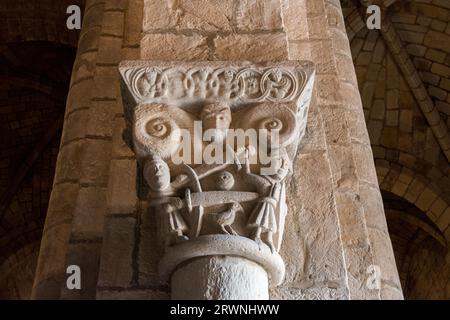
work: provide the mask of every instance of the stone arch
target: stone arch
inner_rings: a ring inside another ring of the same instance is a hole
[[[385,191],[381,191],[385,200],[385,208],[386,216],[388,221],[394,219],[400,219],[418,228],[419,228],[432,237],[437,241],[445,248],[447,248],[447,240],[435,223],[434,223],[419,209],[413,205],[393,194]],[[394,205],[387,203],[391,201],[395,204]],[[403,202],[403,204],[399,206],[399,202]]]
[[[390,234],[394,249],[395,256],[404,295],[406,299],[445,299],[447,295],[447,289],[450,284],[448,274],[450,270],[448,262],[449,253],[447,241],[434,223],[419,209],[405,200],[389,192],[384,191],[383,196],[385,204],[385,210]]]
[[[393,165],[386,161],[381,162],[377,160],[376,167],[381,191],[390,192],[416,206],[425,213],[428,218],[434,223],[445,236],[448,243],[450,240],[450,234],[449,230],[450,220],[450,204],[441,190],[433,182],[429,183],[426,177],[419,173],[397,164]]]

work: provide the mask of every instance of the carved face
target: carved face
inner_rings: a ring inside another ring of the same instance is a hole
[[[282,80],[282,72],[278,69],[276,69],[271,75],[272,80],[278,83],[279,82]]]
[[[216,179],[216,186],[219,190],[226,191],[231,190],[233,187],[235,183],[235,180],[233,176],[230,172],[226,171],[220,172]]]
[[[229,70],[227,70],[226,72],[225,70],[224,77],[225,81],[229,83],[230,82],[233,80],[235,73],[233,71]]]
[[[222,141],[224,138],[227,129],[229,129],[232,120],[231,111],[229,106],[221,104],[210,104],[205,106],[202,110],[201,117],[204,131],[209,130],[215,130],[215,134],[213,136],[213,141]]]
[[[144,169],[144,176],[150,188],[154,191],[163,191],[169,188],[170,184],[170,170],[167,164],[162,160],[154,160],[146,162]]]
[[[202,111],[201,117],[203,124],[204,128],[209,129],[213,128],[222,129],[228,129],[230,125],[231,121],[231,112],[229,106],[220,104],[209,104],[204,107]]]

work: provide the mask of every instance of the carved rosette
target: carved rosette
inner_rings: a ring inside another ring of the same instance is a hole
[[[314,65],[310,62],[289,61],[271,64],[252,64],[248,62],[194,62],[126,61],[120,67],[129,139],[140,164],[143,189],[147,190],[144,197],[150,209],[148,214],[155,214],[158,222],[158,238],[165,251],[160,263],[160,274],[167,280],[183,262],[206,256],[226,256],[241,257],[257,263],[266,271],[273,285],[278,285],[284,278],[284,264],[279,254],[286,218],[289,214],[286,204],[286,181],[292,172],[292,164],[299,143],[305,132],[314,79]],[[230,132],[257,132],[253,140],[247,135],[242,145],[230,138]],[[214,155],[215,162],[209,161],[204,154]],[[221,163],[216,160],[223,155]]]

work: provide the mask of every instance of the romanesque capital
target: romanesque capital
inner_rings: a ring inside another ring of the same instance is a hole
[[[281,248],[285,219],[289,220],[289,211],[286,204],[286,181],[292,173],[292,165],[299,143],[305,132],[315,73],[312,62],[294,61],[260,64],[245,62],[193,62],[127,61],[120,64],[128,140],[137,157],[143,200],[147,200],[150,212],[156,215],[158,235],[164,254],[159,265],[161,276],[168,280],[178,266],[193,259],[212,256],[242,257],[264,268],[273,286],[280,284],[284,276],[284,263],[278,252]]]

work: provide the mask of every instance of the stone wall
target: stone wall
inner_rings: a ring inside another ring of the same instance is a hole
[[[374,298],[398,298],[402,296],[391,246],[382,207],[382,202],[372,163],[372,154],[363,116],[357,83],[339,1],[292,1],[288,4],[297,6],[292,12],[306,12],[306,19],[297,19],[293,16],[292,25],[286,20],[287,25],[291,59],[310,59],[316,63],[318,73],[316,85],[316,101],[310,113],[310,138],[305,140],[305,147],[300,148],[300,156],[310,160],[306,162],[298,162],[299,170],[305,174],[305,178],[298,180],[299,189],[304,184],[302,204],[315,203],[316,208],[307,210],[301,215],[316,219],[298,225],[306,227],[303,232],[307,239],[312,236],[314,240],[309,246],[317,245],[319,248],[309,251],[314,257],[317,253],[318,260],[311,263],[311,278],[331,272],[329,276],[309,283],[312,287],[311,292],[317,291],[317,287],[323,291],[316,295],[321,298],[325,297],[359,299]],[[367,271],[372,264],[381,267],[382,281],[381,291],[377,292],[366,287]],[[328,211],[324,213],[325,204],[318,205],[317,199],[307,195],[313,189],[315,194],[331,194],[327,197]],[[327,258],[338,257],[326,244],[341,251],[343,260],[336,260],[329,264],[325,262]],[[331,287],[328,283],[339,283],[341,278],[345,280],[342,292]],[[333,241],[331,235],[338,231],[342,248],[337,245],[338,241]],[[317,159],[322,159],[324,167],[317,168]],[[317,272],[316,266],[322,266],[326,271]],[[300,20],[307,22],[307,26],[298,26]],[[316,185],[318,176],[325,179]],[[326,231],[321,228],[330,226],[331,230]],[[324,256],[320,256],[320,252],[329,252]],[[325,215],[321,218],[317,212],[321,212]],[[323,236],[318,241],[316,236]]]

